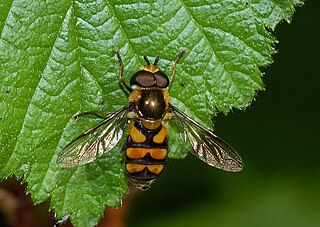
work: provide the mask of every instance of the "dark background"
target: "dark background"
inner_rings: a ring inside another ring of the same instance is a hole
[[[320,122],[319,118],[320,78],[319,68],[320,40],[320,2],[315,0],[309,0],[303,8],[297,8],[291,24],[284,22],[279,25],[273,33],[277,38],[279,42],[275,47],[279,54],[274,55],[274,63],[263,70],[265,74],[263,79],[267,90],[258,93],[255,100],[250,107],[243,112],[236,110],[226,116],[220,115],[215,118],[215,131],[223,138],[233,145],[243,157],[245,164],[244,170],[239,173],[228,173],[207,166],[196,158],[190,155],[184,160],[169,160],[164,173],[149,191],[137,194],[131,202],[129,214],[127,221],[128,226],[255,226],[305,226],[320,226],[320,153],[319,136]]]
[[[229,173],[208,166],[191,155],[183,160],[169,160],[164,172],[151,189],[146,192],[130,192],[131,201],[125,201],[123,209],[119,211],[107,210],[105,220],[122,220],[125,214],[128,227],[158,226],[178,226],[252,227],[269,227],[273,226],[290,227],[312,227],[320,226],[320,152],[319,137],[320,122],[319,118],[320,78],[319,68],[320,40],[320,2],[316,0],[309,0],[303,8],[297,8],[291,26],[285,22],[281,23],[273,33],[279,41],[276,48],[279,53],[274,56],[274,63],[263,70],[266,90],[258,93],[255,100],[249,108],[244,111],[235,111],[226,116],[220,115],[214,119],[216,133],[237,148],[245,163],[244,171],[237,173]],[[53,213],[48,212],[49,207],[48,203],[33,207],[30,197],[24,197],[24,189],[16,180],[12,179],[0,184],[0,226],[8,226],[9,222],[17,226],[48,226],[54,224]],[[8,210],[13,203],[18,208],[13,212]],[[107,226],[106,222],[102,221],[99,226]]]

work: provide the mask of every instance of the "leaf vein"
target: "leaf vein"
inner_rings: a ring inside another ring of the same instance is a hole
[[[1,40],[2,38],[3,30],[4,30],[7,20],[8,20],[11,9],[13,6],[13,0],[11,0],[11,3],[8,11],[6,16],[6,20],[4,21],[3,26],[1,30],[0,37]]]
[[[30,98],[28,103],[28,107],[23,117],[23,121],[22,122],[21,127],[18,134],[16,138],[17,138],[9,158],[6,161],[5,167],[6,166],[12,157],[16,150],[19,140],[21,134],[23,133],[26,122],[27,116],[29,112],[31,105],[32,101],[35,96],[41,80],[43,78],[43,74],[51,55],[56,43],[59,32],[60,33],[62,26],[63,22],[67,15],[69,10],[67,10],[65,14],[64,18],[61,23],[59,30],[57,33],[54,41],[47,58],[42,71],[41,76],[40,76],[36,86],[35,85],[34,91],[31,98]]]

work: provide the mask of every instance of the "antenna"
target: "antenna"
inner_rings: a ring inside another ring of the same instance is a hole
[[[145,55],[143,56],[145,61],[146,61],[147,65],[150,65],[150,62],[147,56]]]
[[[161,56],[157,55],[154,61],[154,65],[158,65],[157,64],[160,59],[160,57]]]

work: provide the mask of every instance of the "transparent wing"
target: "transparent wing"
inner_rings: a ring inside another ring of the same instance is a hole
[[[210,130],[205,128],[194,120],[172,105],[170,103],[169,111],[177,118],[184,129],[183,138],[185,141],[189,141],[191,145],[191,153],[209,165],[226,171],[236,172],[242,170],[243,166],[242,160],[240,156],[233,147],[232,147],[220,138]]]
[[[88,130],[68,144],[59,154],[58,157],[57,162],[60,167],[71,167],[85,164],[94,161],[96,158],[109,151],[117,144],[122,137],[123,133],[123,129],[127,123],[127,114],[129,109],[128,106],[124,106],[123,108],[113,113],[100,123],[94,127]]]

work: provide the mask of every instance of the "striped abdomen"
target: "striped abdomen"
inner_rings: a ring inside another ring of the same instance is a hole
[[[126,170],[130,180],[133,185],[140,189],[148,189],[151,183],[158,178],[161,173],[163,169],[165,164],[168,151],[167,137],[166,129],[162,121],[156,129],[149,129],[145,126],[151,125],[149,121],[148,123],[141,121],[131,123],[128,137],[124,147],[125,153],[125,164]]]

